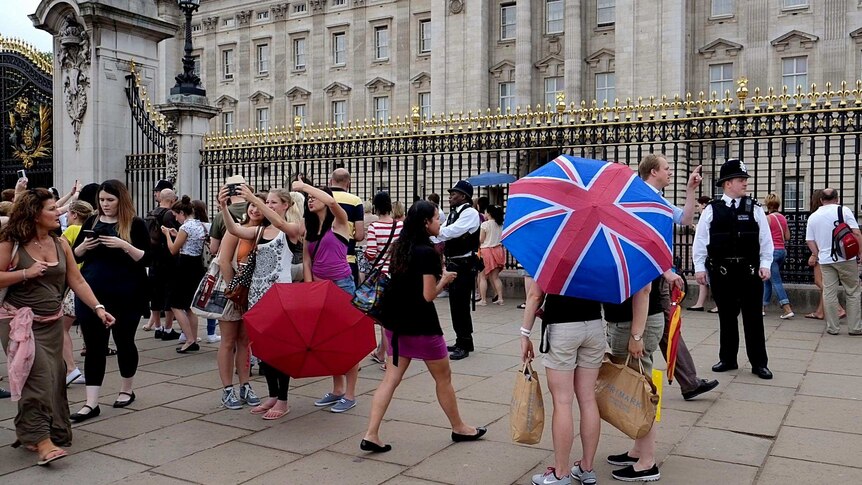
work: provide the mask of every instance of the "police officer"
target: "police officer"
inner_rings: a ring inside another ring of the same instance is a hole
[[[723,187],[723,196],[712,201],[704,210],[697,226],[693,248],[693,258],[698,284],[706,284],[708,270],[714,298],[719,309],[720,329],[719,362],[711,368],[715,373],[738,369],[737,357],[739,342],[737,318],[741,310],[747,351],[753,374],[763,379],[771,379],[773,375],[768,368],[762,313],[762,281],[769,281],[773,250],[773,245],[764,211],[752,198],[746,195],[748,174],[745,163],[732,158],[722,165],[716,187]]]
[[[456,343],[448,348],[451,360],[459,360],[467,357],[474,348],[472,336],[471,300],[473,295],[477,266],[477,253],[479,246],[479,237],[480,219],[478,211],[471,206],[473,186],[465,180],[460,180],[449,191],[450,212],[437,237],[431,240],[436,243],[445,241],[444,250],[447,270],[457,272],[457,277],[449,286],[450,312],[456,336]]]

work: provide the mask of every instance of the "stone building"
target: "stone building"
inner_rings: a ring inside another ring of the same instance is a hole
[[[433,0],[339,0],[257,1],[213,0],[203,2],[192,27],[200,72],[211,99],[223,110],[211,123],[214,132],[290,125],[295,115],[310,123],[339,123],[349,120],[370,120],[409,115],[411,106],[419,106],[424,117],[431,113],[507,109],[553,103],[557,92],[564,92],[568,102],[598,101],[598,105],[618,99],[691,93],[735,91],[734,79],[747,75],[750,87],[796,87],[858,79],[862,64],[862,4],[845,0]],[[166,56],[178,65],[180,56]]]

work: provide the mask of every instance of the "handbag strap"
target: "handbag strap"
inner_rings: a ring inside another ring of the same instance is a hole
[[[394,236],[395,230],[397,227],[397,221],[393,220],[392,225],[388,240],[381,251],[380,251],[372,264],[372,267],[377,267],[378,264],[387,253],[390,246],[392,242]]]

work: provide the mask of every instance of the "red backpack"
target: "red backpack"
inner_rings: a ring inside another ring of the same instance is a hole
[[[838,205],[838,219],[834,224],[834,228],[832,234],[832,247],[831,256],[833,261],[837,261],[839,256],[847,260],[855,258],[859,253],[859,247],[858,242],[851,229],[844,220],[843,215],[843,206]]]

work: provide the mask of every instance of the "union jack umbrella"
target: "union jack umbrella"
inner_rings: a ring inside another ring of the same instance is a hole
[[[608,162],[562,155],[511,185],[503,231],[503,243],[545,292],[612,303],[621,303],[672,266],[671,249],[673,229],[673,210],[665,200],[625,165]]]
[[[670,317],[668,331],[668,342],[666,355],[667,369],[667,378],[669,384],[673,382],[673,378],[681,332],[681,303],[686,294],[677,287],[675,285],[671,291],[671,300]]]

